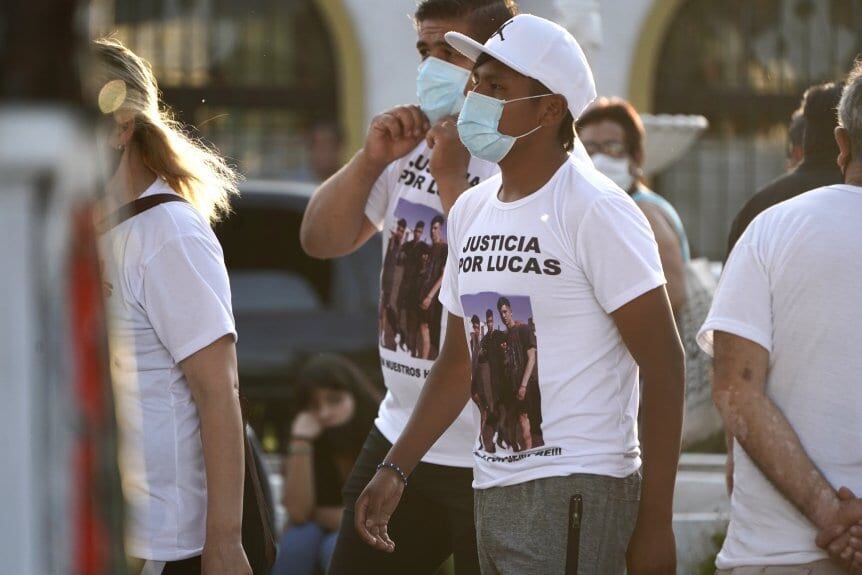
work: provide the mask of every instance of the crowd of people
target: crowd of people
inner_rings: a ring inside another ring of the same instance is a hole
[[[420,0],[414,16],[419,56],[418,105],[400,105],[373,118],[363,147],[338,171],[327,153],[316,170],[330,174],[309,200],[300,233],[304,250],[316,258],[343,257],[384,232],[378,331],[386,395],[381,399],[357,367],[336,355],[313,356],[296,375],[296,407],[283,468],[288,522],[272,572],[276,575],[433,573],[451,556],[457,574],[670,574],[677,569],[672,504],[681,440],[687,374],[714,364],[713,396],[729,436],[730,527],[715,566],[721,575],[862,573],[862,335],[862,257],[862,61],[842,83],[811,87],[791,120],[788,173],[755,194],[733,223],[726,266],[708,316],[688,266],[692,258],[682,219],[666,200],[647,188],[643,172],[645,131],[636,110],[624,100],[598,98],[588,59],[570,33],[553,22],[519,12],[513,0]],[[111,155],[100,241],[111,326],[111,353],[126,456],[121,471],[129,504],[129,553],[135,574],[242,575],[267,572],[274,559],[248,539],[255,483],[237,390],[236,334],[223,255],[210,225],[226,214],[238,177],[218,154],[185,136],[164,109],[149,65],[114,39],[95,42],[99,77],[100,143]]]

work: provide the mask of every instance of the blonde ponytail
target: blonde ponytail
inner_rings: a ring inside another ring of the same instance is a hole
[[[145,165],[168,183],[171,188],[186,199],[212,224],[230,211],[230,196],[238,193],[237,184],[239,176],[225,161],[218,152],[199,141],[189,138],[159,100],[157,82],[148,63],[133,53],[114,37],[95,40],[95,47],[102,69],[99,103],[102,113],[129,111],[134,114],[135,127],[132,139],[140,152]]]

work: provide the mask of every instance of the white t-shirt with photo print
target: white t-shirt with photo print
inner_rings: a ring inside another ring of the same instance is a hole
[[[446,247],[446,225],[436,183],[430,173],[429,164],[432,151],[423,140],[413,151],[388,166],[375,183],[367,202],[365,213],[370,222],[383,232],[383,267],[381,275],[380,354],[382,371],[387,391],[374,424],[391,443],[396,441],[406,425],[439,350],[446,318],[437,296],[448,251]],[[474,437],[472,412],[467,406],[458,419],[438,440],[421,461],[434,464],[461,467],[472,467],[471,451]],[[472,186],[499,172],[497,165],[472,157],[468,169],[468,182]],[[399,221],[405,224],[399,232]]]
[[[638,404],[638,368],[609,314],[641,295],[665,283],[657,246],[648,222],[631,198],[588,164],[573,158],[566,162],[542,188],[522,200],[505,203],[497,198],[502,180],[499,174],[462,195],[449,213],[449,253],[440,300],[449,311],[464,318],[468,341],[475,338],[474,316],[484,323],[490,310],[492,323],[481,329],[484,342],[470,346],[484,353],[474,365],[473,397],[481,413],[481,424],[473,429],[474,485],[478,489],[522,483],[540,478],[584,473],[624,478],[637,470],[641,463],[636,423]]]

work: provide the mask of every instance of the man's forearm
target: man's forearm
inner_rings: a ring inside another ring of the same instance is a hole
[[[355,243],[361,232],[365,221],[365,207],[372,188],[386,166],[374,163],[367,158],[361,149],[347,165],[319,186],[308,203],[301,226],[300,234],[303,248],[310,256],[321,258],[340,257],[349,253],[355,248]]]
[[[778,407],[761,391],[746,390],[733,393],[727,392],[717,394],[716,401],[728,431],[776,488],[810,520],[821,529],[827,526],[840,505],[837,493],[819,471],[806,453],[798,437]]]
[[[449,211],[460,195],[470,187],[466,175],[462,178],[448,178],[436,181],[438,192],[443,210],[445,215],[448,215]]]
[[[235,394],[212,393],[197,404],[200,420],[200,428],[207,482],[207,516],[206,525],[207,539],[214,537],[241,537],[243,505],[244,457],[243,425],[238,398]]]
[[[386,459],[398,465],[409,475],[424,455],[460,414],[470,397],[470,363],[465,361],[463,365],[446,365],[437,360],[423,388],[418,401],[406,426],[400,437],[388,454]]]
[[[645,374],[643,406],[644,413],[642,442],[644,455],[642,491],[639,516],[671,521],[672,517],[673,495],[680,450],[684,404],[684,395],[685,383],[684,368],[656,374]]]

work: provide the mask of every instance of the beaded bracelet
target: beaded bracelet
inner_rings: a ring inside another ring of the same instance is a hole
[[[376,468],[378,471],[385,468],[394,471],[399,477],[402,481],[405,487],[406,487],[408,483],[408,479],[406,474],[398,465],[391,462],[383,462],[378,464]]]

